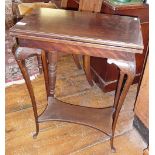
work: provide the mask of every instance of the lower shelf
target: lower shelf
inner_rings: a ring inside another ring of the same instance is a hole
[[[49,97],[48,100],[48,104],[46,108],[42,114],[38,117],[38,121],[39,123],[47,121],[52,121],[52,120],[68,122],[80,124],[92,127],[101,131],[110,136],[111,136],[112,128],[112,118],[114,110],[114,108],[113,107],[101,108],[95,108],[80,106],[74,105],[67,103],[61,101],[55,98]]]

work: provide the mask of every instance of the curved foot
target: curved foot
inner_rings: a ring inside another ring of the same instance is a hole
[[[93,87],[94,85],[93,80],[89,80],[87,79],[90,86]]]
[[[111,149],[112,153],[116,153],[116,148],[115,148],[113,143],[114,137],[112,136],[110,140]]]
[[[111,148],[112,153],[116,153],[116,149],[114,146],[112,147]]]
[[[38,135],[38,132],[37,132],[33,134],[33,139],[36,139]]]

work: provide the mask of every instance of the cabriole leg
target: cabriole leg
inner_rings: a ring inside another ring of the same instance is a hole
[[[39,132],[39,127],[38,118],[37,107],[35,98],[33,88],[30,80],[29,75],[26,68],[25,63],[24,55],[22,52],[22,55],[20,55],[22,51],[18,51],[18,49],[16,45],[15,45],[12,50],[13,50],[13,53],[18,64],[24,79],[25,79],[26,84],[31,100],[34,114],[36,127],[36,133],[32,136],[35,138],[36,138]]]
[[[118,82],[118,84],[114,101],[114,105],[115,111],[113,115],[112,134],[112,136],[110,142],[112,151],[114,152],[116,151],[113,143],[114,139],[114,136],[116,125],[120,111],[124,102],[125,98],[132,83],[134,79],[136,71],[136,68],[135,57],[133,57],[133,61],[132,62],[126,61],[120,61],[112,60],[108,60],[108,63],[112,63],[116,65],[120,70],[120,76]],[[125,74],[127,77],[126,81],[124,81]]]
[[[34,94],[32,85],[28,74],[27,70],[25,66],[24,60],[17,60],[17,62],[24,78],[26,83],[27,88],[29,92],[32,103],[33,110],[35,119],[36,128],[36,132],[33,136],[33,138],[36,138],[39,132],[39,124],[37,120],[38,118],[37,109],[36,102]]]

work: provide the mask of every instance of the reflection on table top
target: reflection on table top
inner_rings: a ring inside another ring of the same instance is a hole
[[[32,36],[40,36],[50,38],[54,38],[61,39],[84,42],[97,44],[102,45],[106,45],[119,46],[127,48],[143,49],[143,43],[141,34],[140,23],[139,19],[131,17],[123,16],[111,15],[107,15],[98,13],[82,12],[76,11],[72,11],[57,9],[42,8],[37,10],[36,10],[31,14],[25,17],[19,22],[11,29],[11,33],[15,33]]]

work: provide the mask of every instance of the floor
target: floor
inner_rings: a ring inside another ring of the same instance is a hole
[[[13,85],[6,88],[6,155],[109,155],[113,154],[110,148],[109,137],[102,133],[94,129],[80,125],[69,123],[58,122],[54,121],[40,124],[41,130],[37,138],[33,140],[32,135],[35,130],[33,113],[31,103],[25,84],[20,84],[18,85]],[[78,70],[75,65],[71,56],[63,56],[58,64],[57,78],[56,89],[56,96],[60,99],[69,103],[86,106],[97,107],[102,107],[111,105],[113,101],[114,92],[107,93],[103,93],[96,85],[91,88],[86,80],[83,70]],[[119,128],[116,133],[117,137],[115,139],[114,143],[117,150],[116,155],[142,155],[146,145],[138,133],[133,127],[129,127],[124,124],[128,124],[128,122],[123,115],[122,123],[118,123]],[[46,104],[46,97],[44,84],[42,75],[39,75],[36,79],[32,81],[36,97],[39,114],[43,110]],[[134,102],[136,91],[137,85],[133,85],[130,89],[130,91],[125,104],[129,106],[123,106],[122,110],[131,106]],[[127,113],[127,118],[133,117],[131,113]]]

